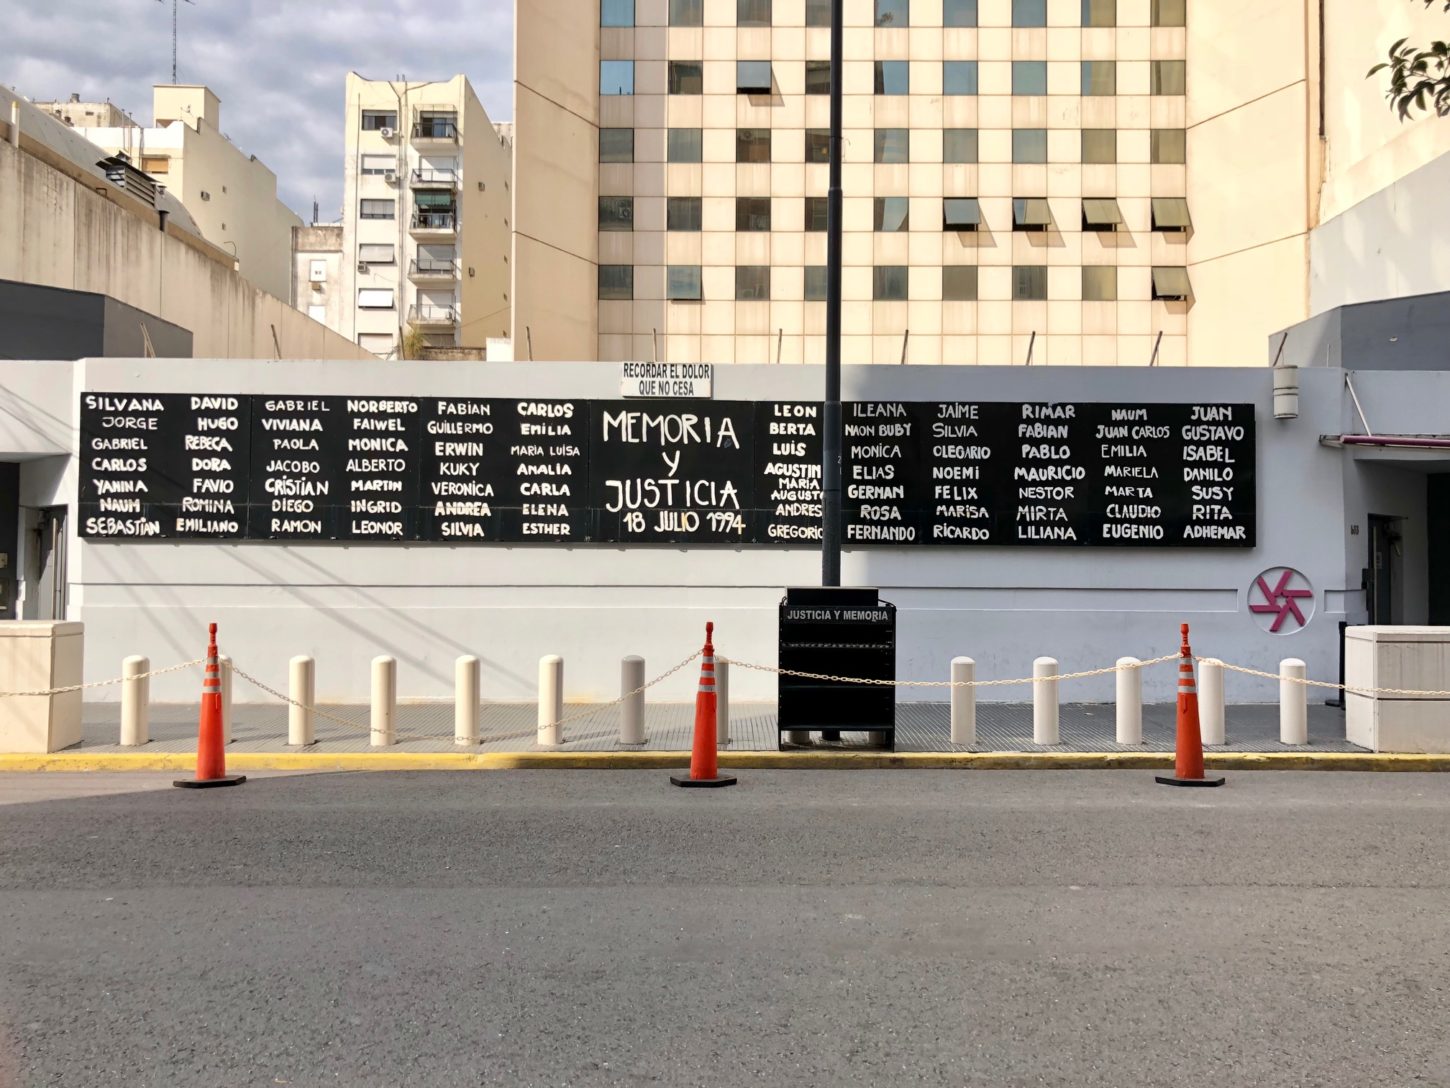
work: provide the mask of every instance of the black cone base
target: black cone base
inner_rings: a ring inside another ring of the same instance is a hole
[[[670,782],[678,787],[693,788],[716,788],[734,785],[737,781],[735,777],[726,775],[721,775],[714,778],[706,779],[694,779],[687,776],[671,776]]]
[[[1217,787],[1225,785],[1225,778],[1180,778],[1173,776],[1155,776],[1155,781],[1160,784],[1184,787]]]
[[[232,786],[238,785],[246,781],[246,775],[224,776],[216,778],[203,780],[198,779],[186,780],[177,780],[173,782],[173,787],[191,789],[201,789]]]

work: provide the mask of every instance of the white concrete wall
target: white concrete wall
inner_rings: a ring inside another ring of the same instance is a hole
[[[476,653],[483,662],[484,698],[522,701],[532,697],[539,655],[563,653],[570,700],[617,695],[618,659],[629,652],[646,656],[652,676],[697,648],[705,620],[715,620],[720,651],[739,660],[775,663],[777,605],[785,586],[817,583],[820,557],[813,549],[553,546],[325,545],[73,542],[71,617],[87,622],[87,676],[111,675],[127,654],[143,653],[159,665],[196,655],[208,621],[220,622],[222,644],[244,669],[280,684],[289,656],[307,652],[318,659],[318,691],[326,698],[366,699],[369,658],[384,651],[400,658],[400,689],[406,696],[447,696],[455,656]],[[1358,602],[1358,566],[1349,574],[1347,522],[1363,515],[1347,507],[1344,454],[1317,441],[1345,419],[1341,371],[1304,371],[1300,418],[1274,421],[1268,372],[1239,370],[1120,371],[1115,368],[932,368],[848,367],[844,381],[847,399],[1114,400],[1128,402],[1251,401],[1258,405],[1258,545],[1252,549],[851,549],[844,556],[845,583],[876,586],[900,608],[898,675],[904,679],[943,679],[953,655],[973,656],[981,679],[1028,675],[1035,656],[1055,656],[1065,672],[1108,665],[1120,656],[1154,657],[1176,649],[1179,622],[1191,622],[1198,652],[1265,668],[1290,655],[1305,658],[1314,677],[1333,678],[1338,666],[1337,622]],[[75,364],[86,390],[389,394],[404,380],[416,395],[616,397],[617,366],[563,363],[544,368],[472,363],[399,364],[221,363],[104,360]],[[1305,571],[1319,595],[1317,614],[1304,632],[1278,636],[1263,633],[1247,610],[1249,586],[1261,571],[1281,564]],[[0,441],[29,441],[17,412],[45,412],[70,444],[78,415],[76,391],[66,382],[39,383],[34,364],[12,364],[30,389],[20,407],[0,399]],[[813,368],[740,367],[716,372],[719,399],[818,398],[821,373]],[[773,677],[740,669],[732,685],[737,699],[772,698]],[[1232,677],[1227,690],[1232,701],[1271,701],[1275,686]],[[1110,700],[1109,678],[1065,685],[1065,699]],[[1148,699],[1171,700],[1176,674],[1164,668],[1145,677]],[[154,689],[161,700],[191,698],[189,678],[160,678]],[[75,475],[69,472],[35,501],[74,502]],[[683,674],[661,687],[660,699],[691,699],[694,678]],[[982,698],[1023,699],[1027,691],[990,689]],[[1400,422],[1391,411],[1380,425],[1391,430]],[[941,694],[905,691],[903,701]]]

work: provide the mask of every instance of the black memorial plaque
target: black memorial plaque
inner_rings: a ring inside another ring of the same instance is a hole
[[[753,440],[755,404],[747,402],[675,401],[613,401],[593,403],[590,438],[590,497],[598,522],[598,540],[613,543],[750,543],[746,522],[754,501],[755,479]]]
[[[863,544],[918,544],[924,540],[931,489],[922,454],[923,421],[932,405],[912,402],[853,402],[843,405],[843,477],[844,541],[847,546]]]
[[[88,538],[238,539],[244,533],[248,483],[249,439],[248,420],[249,398],[225,395],[87,393],[82,396],[80,439],[80,536]]]
[[[749,532],[752,543],[786,545],[820,542],[822,535],[822,460],[823,454],[822,405],[811,402],[762,402],[756,405],[754,436],[755,465],[754,476],[754,515]]]

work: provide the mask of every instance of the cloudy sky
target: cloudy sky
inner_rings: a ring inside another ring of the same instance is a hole
[[[350,69],[370,78],[422,80],[466,74],[493,121],[512,119],[512,0],[197,0],[180,4],[179,82],[208,84],[220,96],[222,129],[241,149],[260,158],[278,175],[281,198],[306,220],[316,197],[325,220],[337,217],[341,202],[343,81]],[[74,91],[85,100],[112,100],[145,125],[151,122],[151,85],[170,80],[171,0],[0,0],[6,39],[0,51],[0,82],[33,99],[65,99]]]

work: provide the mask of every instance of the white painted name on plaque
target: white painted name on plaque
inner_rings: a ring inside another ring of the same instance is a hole
[[[623,362],[621,366],[621,394],[627,398],[691,398],[708,399],[712,397],[713,377],[713,364]]]

